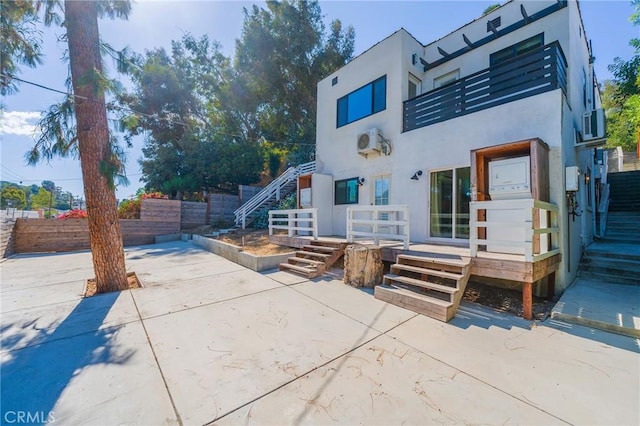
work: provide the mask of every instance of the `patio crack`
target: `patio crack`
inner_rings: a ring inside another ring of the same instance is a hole
[[[177,422],[181,426],[183,425],[183,423],[170,390],[165,376],[152,343],[147,329],[145,323],[135,299],[135,298],[130,290],[129,293],[133,301],[139,319],[145,334],[148,343],[156,364],[169,398],[176,417]]]

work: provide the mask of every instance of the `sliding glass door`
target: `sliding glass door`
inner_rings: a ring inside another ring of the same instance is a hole
[[[430,201],[430,238],[469,239],[469,203],[471,199],[470,180],[470,167],[465,167],[431,172],[430,177],[431,192]]]

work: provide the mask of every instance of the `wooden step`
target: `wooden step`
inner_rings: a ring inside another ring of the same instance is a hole
[[[324,259],[331,257],[331,255],[307,251],[296,251],[296,256],[300,257],[301,256],[305,256],[316,257]]]
[[[441,258],[424,256],[418,256],[401,254],[397,256],[397,263],[401,263],[401,260],[405,260],[422,262],[427,265],[432,264],[438,264],[452,266],[461,268],[466,266],[470,264],[470,259],[461,259]]]
[[[289,264],[302,263],[318,268],[320,265],[324,265],[324,263],[319,261],[315,261],[315,260],[298,257],[289,257],[288,260]]]
[[[317,247],[329,247],[338,249],[347,245],[346,243],[337,241],[317,240],[310,240],[310,245]]]
[[[303,251],[314,251],[316,250],[322,252],[332,253],[338,250],[338,248],[325,246],[315,245],[306,245],[302,247]]]
[[[457,281],[464,277],[463,275],[454,273],[425,268],[417,267],[409,265],[401,264],[395,264],[390,267],[392,272],[399,270],[401,270],[433,276],[437,276],[443,278],[445,278]]]
[[[314,268],[307,267],[295,265],[287,263],[282,263],[278,266],[281,271],[286,270],[297,273],[306,277],[307,278],[313,278],[319,275],[318,271]]]
[[[393,284],[386,281],[391,281],[401,283],[407,285],[414,286],[437,291],[451,295],[456,293],[458,290],[457,288],[438,284],[413,278],[392,274],[385,274],[384,277],[384,284]]]
[[[419,294],[406,289],[399,288],[392,286],[380,285],[375,287],[374,294],[375,298],[413,311],[445,322],[450,320],[455,314],[453,303],[444,301],[424,295]]]

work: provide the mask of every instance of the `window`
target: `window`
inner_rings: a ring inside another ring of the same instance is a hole
[[[408,83],[408,99],[412,99],[421,94],[421,80],[411,74],[409,74]]]
[[[360,88],[337,100],[337,127],[343,126],[386,109],[386,75]]]
[[[350,204],[358,204],[358,177],[353,178],[335,181],[334,203],[335,205]]]
[[[430,175],[431,189],[430,222],[430,236],[442,238],[469,239],[469,203],[471,199],[470,180],[470,167],[465,167],[434,172]]]
[[[438,77],[434,78],[434,89],[436,89],[458,80],[459,78],[459,73],[460,75],[459,69],[456,69],[456,70],[449,72]]]
[[[498,65],[499,64],[523,54],[527,53],[544,44],[544,34],[542,33],[501,50],[490,55],[490,66]]]
[[[374,205],[389,205],[389,194],[390,182],[390,178],[387,174],[387,176],[382,176],[375,178],[374,183]]]

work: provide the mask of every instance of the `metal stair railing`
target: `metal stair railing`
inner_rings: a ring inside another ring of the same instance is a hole
[[[243,230],[246,226],[246,221],[247,217],[269,201],[273,199],[280,200],[282,189],[293,181],[299,176],[309,174],[314,172],[316,168],[316,164],[314,161],[302,164],[296,167],[290,167],[282,174],[275,179],[268,185],[236,210],[234,211],[235,219],[235,226],[241,226]]]

